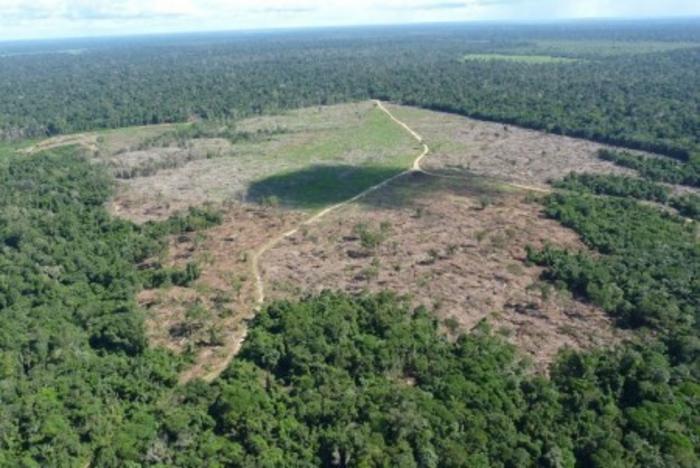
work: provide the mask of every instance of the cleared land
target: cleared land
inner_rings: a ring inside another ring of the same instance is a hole
[[[138,221],[163,218],[182,208],[207,202],[248,201],[301,209],[317,209],[342,200],[405,169],[410,163],[417,147],[416,142],[371,103],[364,103],[305,109],[278,116],[256,118],[237,123],[236,130],[253,136],[250,140],[232,143],[221,139],[199,139],[189,142],[186,148],[168,146],[143,149],[110,156],[110,163],[116,166],[120,160],[129,171],[136,167],[137,177],[124,180],[119,195],[113,202],[113,212]],[[150,173],[140,177],[138,162],[149,161]]]
[[[463,57],[463,61],[502,61],[517,62],[533,64],[544,64],[567,63],[573,63],[578,61],[575,59],[545,55],[520,55],[498,54],[468,54]]]
[[[434,178],[423,174],[412,174],[397,180],[389,186],[283,241],[262,258],[268,294],[272,299],[293,298],[333,288],[353,292],[389,290],[410,296],[416,305],[423,305],[442,319],[448,330],[469,330],[482,320],[486,320],[515,343],[544,370],[561,346],[588,348],[614,342],[620,337],[603,312],[556,291],[538,280],[541,270],[525,264],[525,246],[540,247],[546,242],[572,249],[583,249],[575,234],[540,215],[540,206],[532,200],[532,195],[506,188],[482,178],[460,181]]]
[[[302,218],[302,214],[277,209],[244,205],[234,202],[224,206],[225,217],[221,225],[203,232],[179,236],[171,239],[167,258],[162,260],[166,266],[183,268],[190,262],[196,262],[202,270],[202,276],[190,287],[175,287],[141,291],[137,300],[147,312],[146,326],[152,345],[165,347],[179,353],[191,353],[194,365],[180,377],[183,382],[198,377],[202,378],[219,373],[230,355],[237,350],[246,333],[245,321],[254,317],[256,300],[255,282],[251,272],[252,252],[282,231],[298,224]]]
[[[554,41],[542,40],[529,45],[514,49],[543,54],[543,55],[568,56],[574,55],[597,56],[601,57],[665,52],[673,50],[700,47],[700,43],[688,42],[644,41],[619,41],[597,40],[573,40],[569,41],[559,40]]]
[[[481,121],[452,114],[428,111],[412,107],[386,104],[390,111],[422,136],[431,148],[431,155],[422,162],[422,167],[430,173],[452,177],[479,175],[489,177],[516,185],[545,190],[550,190],[549,182],[560,179],[571,172],[584,173],[613,174],[637,176],[636,172],[600,159],[597,153],[602,149],[617,149],[612,147],[587,140],[545,133],[497,123]],[[678,185],[665,184],[675,196],[699,192],[696,188]],[[662,156],[630,150],[625,150],[632,153],[655,157]]]
[[[412,127],[425,138],[431,148],[431,156],[425,160],[423,166],[427,170],[445,175],[462,175],[467,174],[491,177],[510,182],[548,188],[548,181],[560,178],[572,171],[579,172],[633,174],[635,173],[597,158],[597,152],[606,146],[586,140],[565,137],[496,123],[480,121],[446,113],[432,112],[405,106],[387,105],[392,113]]]
[[[193,260],[204,268],[204,274],[191,287],[144,291],[139,295],[139,303],[149,311],[147,324],[152,343],[180,352],[193,354],[194,365],[180,377],[183,382],[196,378],[213,378],[225,367],[245,336],[245,320],[253,317],[257,303],[257,293],[254,272],[257,266],[256,251],[309,216],[306,212],[346,199],[407,169],[415,157],[415,140],[372,104],[364,104],[359,118],[366,120],[348,129],[330,126],[328,117],[313,111],[307,124],[321,128],[322,140],[305,142],[305,149],[313,148],[312,152],[302,152],[295,146],[277,154],[281,168],[289,165],[288,157],[295,158],[302,169],[290,173],[286,172],[251,182],[246,189],[248,197],[264,204],[272,196],[280,205],[299,208],[294,210],[271,206],[261,207],[232,200],[223,203],[226,217],[222,225],[206,232],[172,239],[168,258],[161,261],[167,265],[181,267]],[[279,129],[280,121],[275,119],[258,119],[243,125],[251,125],[255,133],[271,134],[268,125]],[[338,173],[338,164],[323,165],[325,161],[342,162],[346,168],[343,173]],[[337,158],[354,158],[355,166]],[[310,131],[294,128],[295,134],[304,134]],[[264,188],[270,190],[269,194],[255,192]],[[159,171],[153,178],[163,177]],[[375,145],[380,151],[371,152]]]
[[[526,264],[524,247],[548,242],[574,249],[584,248],[573,233],[542,217],[535,193],[515,188],[520,185],[548,191],[547,181],[574,171],[623,173],[627,172],[596,157],[600,144],[407,107],[386,105],[396,122],[370,102],[347,105],[304,109],[278,116],[249,119],[205,137],[184,138],[181,125],[104,132],[95,138],[95,158],[106,163],[120,178],[120,189],[111,206],[116,214],[138,221],[163,218],[187,206],[213,203],[226,213],[222,225],[204,232],[172,238],[168,258],[158,259],[164,265],[181,267],[194,260],[202,268],[202,276],[190,287],[142,291],[138,301],[148,312],[148,328],[152,344],[192,355],[193,365],[181,379],[213,378],[223,369],[246,335],[246,321],[254,315],[257,301],[254,265],[261,271],[267,299],[294,298],[329,288],[354,292],[387,289],[411,296],[415,304],[430,308],[443,322],[448,334],[470,329],[485,319],[517,345],[543,370],[561,347],[591,348],[625,338],[599,309],[582,303],[538,281],[540,269]],[[409,168],[422,151],[421,136],[431,150],[420,166],[440,178],[414,171],[310,225],[302,224],[312,213],[345,200]],[[292,229],[294,233],[257,255],[261,248]]]
[[[503,173],[512,173],[512,164],[501,158],[481,172],[444,171],[436,158],[468,164],[473,155],[457,144],[447,150],[428,128],[431,147],[437,140],[439,151],[428,155],[421,165],[459,178],[449,179],[411,173],[310,225],[305,225],[264,253],[259,260],[268,299],[294,298],[328,288],[355,292],[388,289],[412,296],[416,305],[426,306],[442,319],[448,332],[469,329],[485,319],[519,346],[543,371],[561,346],[587,348],[614,342],[622,338],[601,310],[581,303],[538,281],[540,269],[525,264],[524,246],[552,242],[566,247],[583,248],[574,234],[540,215],[540,206],[532,200],[533,195],[503,184]],[[229,202],[225,224],[206,233],[173,240],[171,264],[181,266],[194,259],[203,265],[205,273],[192,288],[176,288],[166,291],[147,291],[141,294],[142,304],[149,309],[149,327],[154,342],[176,350],[194,352],[195,365],[181,378],[212,377],[227,364],[226,357],[237,350],[245,334],[245,320],[253,316],[256,303],[250,260],[255,251],[280,234],[300,225],[305,211],[284,208],[317,208],[330,205],[342,198],[322,190],[303,191],[317,178],[324,180],[330,172],[308,169],[315,159],[306,157],[304,167],[251,182],[245,193],[250,194],[260,184],[271,189],[265,196],[279,199],[281,207],[253,208],[246,203]],[[304,125],[319,125],[325,141],[307,141],[305,148],[322,147],[317,154],[327,154],[340,146],[343,154],[356,154],[356,149],[346,150],[347,133],[330,124],[318,110],[300,110],[299,115],[313,116]],[[281,127],[280,120],[296,135],[308,133],[299,121],[285,116],[248,120],[239,129],[267,133]],[[407,130],[387,117],[369,112],[375,123],[358,128],[369,130],[383,119],[409,139],[392,161],[400,161],[404,170],[420,149]],[[556,141],[558,151],[575,149],[581,141],[526,131],[532,143]],[[436,128],[444,127],[443,114],[394,106],[390,109],[412,112],[418,121],[436,119]],[[491,124],[461,118],[447,127],[481,125],[483,133],[491,133]],[[499,152],[519,151],[523,138],[508,139]],[[393,132],[381,131],[387,141],[379,141],[380,151],[396,141]],[[546,185],[538,179],[524,177],[511,182]],[[354,141],[375,141],[380,137],[354,134]],[[375,175],[373,164],[355,169]],[[274,157],[288,159],[290,152],[279,150]],[[301,180],[293,185],[279,184],[280,180]],[[168,177],[168,170],[145,179]],[[561,175],[572,169],[561,164]],[[261,142],[261,153],[269,142]],[[328,141],[344,142],[329,146]]]

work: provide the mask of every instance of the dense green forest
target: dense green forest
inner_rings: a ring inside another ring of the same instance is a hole
[[[562,180],[553,182],[555,187],[569,190],[621,197],[627,197],[664,203],[668,201],[670,189],[649,181],[633,177],[612,175],[588,174],[571,173]]]
[[[571,191],[650,201],[667,205],[675,209],[681,216],[694,219],[700,219],[700,196],[693,193],[683,195],[671,196],[671,188],[651,181],[635,177],[606,174],[570,173],[564,179],[552,182],[554,187]],[[666,160],[661,163],[666,165]]]
[[[235,466],[399,466],[403,467],[586,466],[695,466],[700,460],[697,453],[698,385],[687,380],[688,369],[670,361],[662,345],[631,346],[588,354],[565,353],[554,367],[550,379],[534,376],[517,360],[513,349],[483,326],[453,343],[438,332],[437,321],[424,310],[411,311],[403,301],[389,295],[353,298],[329,293],[300,303],[277,303],[257,317],[240,357],[212,387],[196,383],[181,392],[177,409],[161,412],[162,449],[152,462],[196,467],[203,458]]]
[[[642,22],[540,26],[460,25],[437,27],[424,26],[246,34],[214,34],[55,43],[0,44],[0,94],[0,133],[6,138],[47,135],[91,129],[187,120],[192,117],[231,117],[375,97],[654,151],[685,159],[700,146],[700,22],[689,20],[672,23]],[[465,54],[551,55],[577,59],[543,64],[513,61],[463,61]]]
[[[697,155],[700,144],[700,26],[692,22],[555,26],[450,26],[240,35],[202,35],[81,42],[0,44],[0,167],[0,467],[77,466],[310,466],[521,467],[700,466],[700,247],[697,224],[678,216],[697,217],[700,207],[697,195],[673,196],[658,181],[697,185]],[[369,97],[377,97],[662,152],[673,158],[658,159],[617,151],[600,156],[638,171],[641,177],[571,175],[556,184],[560,189],[543,199],[543,213],[578,233],[589,250],[577,252],[550,247],[528,250],[528,260],[544,267],[543,279],[579,298],[599,305],[628,331],[627,339],[613,348],[586,352],[562,351],[546,376],[537,374],[521,354],[484,323],[468,334],[450,340],[431,313],[389,293],[353,296],[330,292],[294,302],[269,303],[253,321],[240,354],[216,381],[178,385],[178,375],[191,357],[147,346],[143,314],[134,297],[142,288],[190,284],[201,272],[196,262],[179,270],[157,264],[170,235],[203,230],[222,221],[221,215],[207,208],[194,209],[162,222],[138,225],[111,217],[105,207],[115,183],[105,168],[83,157],[75,146],[28,156],[13,153],[9,140],[96,128],[185,120],[191,117],[225,118]],[[574,60],[544,64],[513,61],[462,61],[467,54],[556,55]],[[624,45],[604,54],[590,45],[614,41]],[[647,202],[668,203],[676,213]]]
[[[679,214],[693,219],[700,220],[700,196],[693,194],[690,194],[673,198],[670,202],[671,206],[678,210]]]
[[[550,196],[546,208],[546,213],[579,233],[586,244],[604,255],[601,259],[584,253],[573,253],[550,248],[538,253],[532,253],[533,259],[549,267],[548,277],[567,285],[574,292],[595,302],[620,319],[624,325],[635,327],[646,326],[673,333],[696,325],[700,308],[700,284],[697,280],[697,273],[700,269],[700,245],[697,241],[697,226],[678,217],[628,199],[594,197],[588,194],[568,193]]]
[[[197,276],[191,267],[184,271],[155,269],[138,270],[137,264],[161,251],[165,235],[206,227],[218,221],[216,215],[199,209],[159,224],[136,225],[111,218],[102,206],[111,193],[112,182],[105,170],[76,155],[76,148],[68,148],[48,154],[6,157],[0,159],[0,310],[2,314],[0,341],[0,466],[69,466],[79,460],[88,460],[96,450],[106,466],[119,466],[117,460],[133,458],[144,444],[144,422],[152,419],[153,408],[164,389],[174,386],[182,359],[164,351],[147,347],[142,314],[135,303],[135,294],[151,277],[171,277],[183,284]]]
[[[0,286],[3,320],[0,348],[2,355],[0,466],[78,466],[90,460],[96,466],[125,466],[128,462],[165,466],[200,466],[204,458],[214,466],[609,466],[613,463],[642,466],[697,466],[700,422],[697,317],[699,252],[693,226],[629,199],[593,197],[575,192],[551,196],[546,212],[576,230],[602,257],[556,251],[532,252],[532,259],[549,267],[547,277],[598,303],[628,326],[654,330],[615,350],[562,354],[547,379],[532,374],[511,347],[484,326],[452,343],[425,310],[410,310],[404,301],[388,294],[355,298],[330,293],[296,303],[273,303],[255,320],[241,354],[215,384],[194,383],[177,388],[176,373],[183,359],[146,346],[142,317],[134,302],[134,293],[153,277],[136,266],[162,248],[162,235],[204,228],[220,220],[215,213],[197,210],[163,223],[139,226],[110,218],[102,206],[111,186],[102,169],[82,159],[70,148],[52,153],[2,159]]]

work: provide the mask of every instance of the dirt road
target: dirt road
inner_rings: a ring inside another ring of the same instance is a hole
[[[395,122],[407,130],[423,147],[422,151],[413,162],[412,167],[393,176],[371,187],[344,201],[328,207],[308,218],[293,229],[283,233],[266,243],[254,252],[251,261],[251,268],[256,287],[256,311],[260,310],[266,299],[264,282],[260,268],[261,259],[264,254],[276,246],[286,238],[294,235],[305,226],[318,222],[329,214],[362,198],[401,177],[413,172],[424,172],[420,166],[420,162],[430,151],[429,147],[423,143],[422,137],[405,124],[394,117],[383,105],[380,101],[374,100],[375,104]],[[229,345],[225,359],[209,367],[209,372],[201,378],[205,381],[210,382],[217,378],[228,366],[233,358],[237,355],[247,335],[247,329],[242,336],[236,336],[234,342]],[[197,376],[187,373],[187,378],[181,380],[181,384]]]
[[[263,245],[253,253],[251,260],[251,269],[255,283],[256,291],[256,312],[260,310],[266,299],[265,286],[260,267],[262,257],[285,239],[294,235],[305,226],[313,224],[324,218],[329,214],[357,201],[394,181],[408,174],[419,172],[429,176],[450,179],[465,179],[461,177],[429,172],[422,168],[421,163],[430,152],[429,146],[424,142],[423,137],[405,123],[398,119],[385,107],[381,101],[374,100],[375,105],[393,121],[407,131],[422,147],[421,153],[415,158],[411,167],[371,187],[344,201],[328,207],[310,217],[301,223],[295,228],[282,233]],[[228,366],[233,358],[237,355],[247,335],[247,329],[241,335],[237,335],[232,343],[227,347],[225,358],[215,364],[209,365],[209,372],[203,376],[188,374],[186,378],[181,379],[181,384],[198,376],[205,381],[210,382],[217,378]],[[549,190],[537,187],[515,184],[507,184],[516,188],[544,193],[549,193]]]

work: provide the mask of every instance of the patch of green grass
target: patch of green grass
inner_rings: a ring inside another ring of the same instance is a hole
[[[534,42],[532,46],[525,46],[521,48],[513,49],[513,51],[520,51],[545,55],[564,56],[593,56],[606,57],[663,52],[680,49],[696,47],[700,47],[700,43],[684,42],[640,41],[585,40],[542,40]]]
[[[411,164],[416,155],[409,151],[396,151],[397,147],[405,149],[412,144],[411,137],[400,127],[393,122],[379,109],[374,108],[366,114],[358,125],[352,125],[321,133],[319,137],[295,147],[286,149],[282,155],[297,163],[306,164],[313,162],[346,162],[350,160],[359,164],[401,168],[404,169]],[[281,156],[277,154],[272,157]]]
[[[263,164],[282,163],[289,167],[286,171],[257,180],[249,188],[247,198],[259,201],[275,196],[282,206],[311,209],[320,209],[328,205],[343,201],[409,168],[420,150],[411,136],[379,110],[375,108],[365,113],[357,124],[318,133],[315,137],[292,147],[284,147],[274,153],[265,155]]]
[[[467,62],[472,61],[498,61],[519,62],[533,64],[544,64],[567,63],[577,62],[577,60],[575,59],[545,55],[516,55],[494,54],[468,54],[463,57],[463,61]]]

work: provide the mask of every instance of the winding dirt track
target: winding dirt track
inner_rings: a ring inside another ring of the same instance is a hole
[[[285,239],[296,234],[302,227],[310,225],[320,220],[329,214],[364,197],[369,194],[385,186],[393,181],[410,173],[417,172],[426,172],[421,169],[420,162],[430,151],[429,147],[423,142],[423,138],[408,126],[399,120],[378,100],[372,101],[396,123],[408,131],[424,147],[421,153],[414,161],[412,167],[389,178],[371,187],[344,201],[326,208],[307,219],[294,228],[277,236],[263,245],[253,253],[251,260],[251,270],[256,284],[256,313],[260,310],[265,301],[265,287],[260,268],[260,261],[262,256]],[[232,360],[238,353],[247,336],[247,328],[242,335],[238,336],[235,342],[230,344],[225,359],[212,366],[207,374],[201,377],[205,382],[210,382],[217,378],[228,366]],[[181,379],[180,383],[184,383],[192,377],[188,375],[189,378]]]
[[[416,158],[410,168],[395,175],[371,187],[344,201],[326,208],[307,219],[294,228],[277,236],[263,245],[253,253],[251,260],[251,270],[256,284],[256,303],[255,312],[259,312],[266,299],[264,282],[260,268],[261,259],[264,254],[276,246],[285,239],[296,234],[302,227],[314,224],[329,214],[342,208],[372,193],[399,178],[412,173],[421,173],[433,177],[448,179],[464,180],[464,177],[441,174],[428,171],[422,168],[421,163],[430,152],[429,146],[424,142],[423,137],[405,123],[397,118],[378,100],[373,100],[376,106],[398,125],[405,129],[416,141],[422,145],[422,151]],[[235,342],[229,344],[225,358],[210,367],[208,373],[200,378],[208,383],[213,381],[227,368],[231,361],[238,353],[247,336],[247,328],[241,335],[236,337]],[[509,185],[515,188],[543,193],[550,193],[549,190],[538,187],[509,183]],[[188,374],[188,378],[181,379],[182,384],[196,376]]]
[[[303,222],[296,228],[284,233],[268,242],[255,252],[252,259],[252,268],[256,284],[256,301],[259,308],[265,302],[264,282],[259,270],[259,261],[262,255],[275,246],[284,239],[295,234],[304,226],[310,225],[318,221],[330,213],[335,211],[362,198],[371,193],[385,186],[394,180],[413,172],[421,172],[427,174],[420,166],[422,159],[426,157],[430,151],[429,147],[423,142],[423,138],[407,125],[399,120],[378,100],[373,100],[378,108],[389,116],[392,120],[405,129],[423,146],[423,151],[414,161],[412,167],[385,180],[344,201],[326,208]]]

